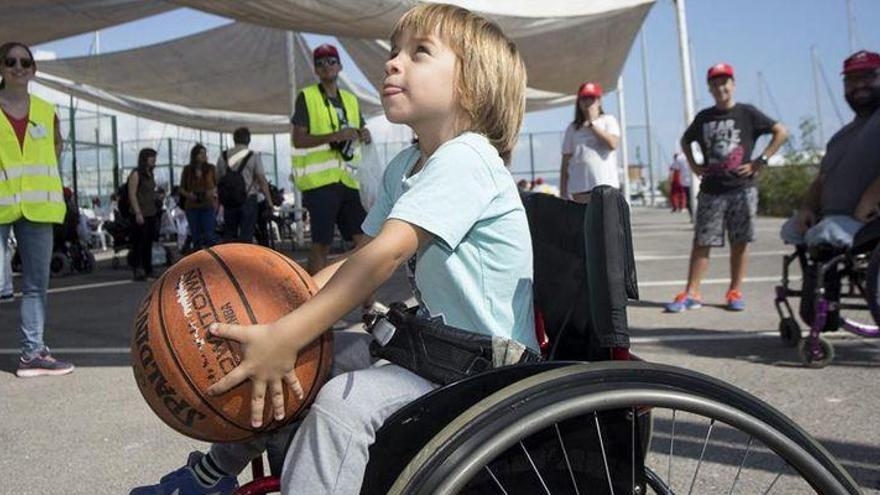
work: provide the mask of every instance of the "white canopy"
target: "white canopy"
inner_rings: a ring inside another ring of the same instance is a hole
[[[289,115],[273,115],[195,108],[126,96],[107,92],[92,86],[72,82],[47,75],[37,76],[37,81],[46,86],[88,101],[96,102],[105,107],[129,114],[161,122],[197,129],[226,132],[230,133],[240,126],[246,126],[253,132],[259,134],[285,133],[290,130]]]
[[[450,2],[477,11],[498,23],[509,37],[516,41],[526,62],[531,87],[547,91],[570,94],[586,79],[598,80],[606,88],[613,89],[634,37],[655,0],[451,0]],[[176,3],[245,22],[303,32],[322,33],[340,37],[386,40],[392,28],[403,13],[420,0],[250,0],[245,2],[208,0],[172,0]]]
[[[63,91],[75,91],[79,97],[151,119],[208,130],[228,130],[236,128],[229,113],[236,112],[235,119],[243,118],[255,128],[271,128],[276,132],[288,132],[288,119],[292,112],[289,96],[285,33],[276,29],[234,23],[168,42],[103,55],[43,61],[38,65],[41,72],[55,77],[38,77],[38,81]],[[294,39],[296,85],[301,87],[315,81],[311,61],[311,50],[298,34]],[[340,85],[357,95],[365,117],[383,112],[375,90],[362,88],[342,73]]]
[[[287,132],[290,106],[285,30],[334,34],[373,87],[358,87],[343,69],[341,85],[358,95],[365,117],[381,113],[376,88],[381,86],[388,49],[385,39],[400,15],[415,4],[417,0],[257,0],[241,1],[173,0],[174,3],[253,23],[234,23],[168,42],[104,55],[39,62],[40,82],[114,109],[157,120],[207,130],[227,130],[240,124],[271,132]],[[501,2],[486,0],[454,0],[495,20],[517,43],[525,59],[529,74],[528,110],[537,110],[570,103],[577,86],[585,80],[596,80],[609,90],[614,88],[634,37],[654,0],[512,0]],[[125,20],[169,9],[171,3],[157,0],[76,0],[72,1],[16,0],[0,21],[0,27],[24,39],[24,33],[8,21],[39,7],[56,9],[57,18],[35,16],[24,24],[51,37],[53,32],[73,35],[76,29],[93,29],[114,19]],[[295,35],[294,58],[297,89],[314,81],[310,50],[300,35]],[[70,29],[60,29],[70,20]]]
[[[84,33],[142,18],[176,8],[176,6],[164,1],[148,0],[4,0],[0,17],[0,42],[15,41],[33,45]]]

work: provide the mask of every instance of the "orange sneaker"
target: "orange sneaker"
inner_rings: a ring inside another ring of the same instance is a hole
[[[726,309],[733,311],[743,311],[745,308],[745,303],[741,291],[737,290],[729,290],[726,295],[727,304]]]
[[[672,303],[670,303],[665,306],[666,312],[673,313],[678,313],[685,310],[698,309],[702,307],[701,299],[699,293],[692,293],[682,292],[677,295]]]

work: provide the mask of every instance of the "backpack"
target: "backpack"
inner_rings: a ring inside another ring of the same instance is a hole
[[[247,198],[247,192],[245,183],[242,172],[244,168],[253,154],[253,152],[248,152],[239,162],[236,167],[232,167],[228,161],[228,153],[224,150],[223,157],[227,164],[227,168],[226,172],[217,184],[217,189],[220,203],[226,208],[237,208],[242,206],[245,202]]]

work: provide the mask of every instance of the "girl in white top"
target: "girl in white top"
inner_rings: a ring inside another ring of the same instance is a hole
[[[574,120],[566,130],[563,142],[560,191],[563,198],[571,197],[574,201],[584,203],[589,201],[589,193],[595,186],[608,185],[616,188],[620,187],[615,149],[619,145],[620,131],[617,120],[611,115],[605,114],[601,106],[602,87],[596,82],[586,82],[579,87]]]

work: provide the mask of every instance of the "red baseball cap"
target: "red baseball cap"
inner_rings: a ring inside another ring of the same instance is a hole
[[[732,66],[724,62],[720,62],[710,67],[707,73],[707,80],[710,80],[716,77],[724,76],[734,78],[734,70]]]
[[[864,70],[871,70],[880,68],[880,54],[864,50],[860,50],[849,57],[844,61],[842,74],[847,74],[853,72]]]
[[[578,90],[578,97],[600,97],[603,91],[601,85],[597,82],[586,82],[581,84]]]
[[[328,57],[334,57],[339,59],[339,55],[336,47],[330,44],[322,44],[314,49],[313,54],[313,61]]]

